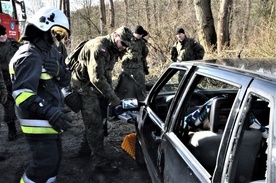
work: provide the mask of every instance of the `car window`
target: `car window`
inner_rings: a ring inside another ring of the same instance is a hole
[[[235,133],[235,137],[232,144],[232,150],[229,154],[230,159],[228,159],[228,168],[227,175],[232,182],[249,182],[257,180],[262,180],[265,182],[266,177],[266,173],[268,161],[267,154],[269,152],[268,148],[268,140],[270,117],[271,113],[270,100],[264,96],[259,95],[253,92],[250,92],[246,99],[242,109],[238,124],[240,124],[234,132]]]
[[[199,74],[197,74],[191,81],[187,89],[187,93],[182,103],[179,114],[175,123],[173,131],[176,135],[206,170],[212,175],[214,171],[219,147],[230,112],[239,90],[239,87],[227,81],[223,81],[219,79]]]
[[[168,111],[172,101],[179,87],[181,79],[185,76],[185,70],[181,70],[173,69],[171,71],[166,78],[163,83],[161,83],[154,93],[153,97],[152,98],[150,103],[149,101],[149,105],[151,108],[160,119],[164,122],[166,118],[167,114]]]

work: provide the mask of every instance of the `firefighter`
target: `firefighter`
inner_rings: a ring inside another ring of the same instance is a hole
[[[8,140],[12,141],[16,140],[17,136],[17,132],[15,122],[17,119],[15,112],[14,106],[15,104],[14,100],[12,96],[12,84],[10,78],[9,67],[9,63],[11,59],[20,46],[20,43],[16,41],[16,40],[12,38],[8,38],[6,32],[6,28],[2,25],[0,23],[0,50],[1,48],[0,56],[0,60],[1,68],[8,93],[7,100],[6,102],[2,104],[4,108],[4,120],[8,127]]]
[[[22,39],[27,41],[15,54],[11,60],[9,67],[13,84],[13,95],[16,104],[16,108],[22,131],[25,135],[30,151],[31,161],[20,181],[22,183],[45,182],[55,182],[58,172],[61,160],[62,150],[61,133],[69,128],[72,120],[67,116],[68,110],[64,108],[63,97],[60,89],[69,85],[71,75],[65,64],[61,54],[53,46],[54,42],[53,38],[54,34],[52,30],[55,26],[62,28],[66,35],[69,31],[69,23],[67,17],[59,10],[55,8],[43,7],[34,14],[33,18],[29,19]]]
[[[0,102],[1,104],[6,103],[7,99],[8,92],[7,91],[5,83],[2,72],[1,68],[0,70]],[[0,151],[0,161],[2,161],[6,160],[6,158]],[[0,126],[1,128],[1,124],[0,122]]]

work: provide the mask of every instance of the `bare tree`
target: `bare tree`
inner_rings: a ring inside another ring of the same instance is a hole
[[[216,41],[217,41],[215,29],[214,25],[214,21],[211,9],[211,0],[194,0],[194,4],[196,15],[197,20],[199,24],[199,40],[204,47],[206,51],[213,51],[216,46]]]
[[[229,20],[231,9],[232,4],[232,0],[222,0],[220,5],[219,16],[217,32],[217,49],[219,54],[221,52],[223,47],[225,46],[229,46],[230,41],[229,28]]]
[[[99,5],[100,11],[100,15],[101,31],[101,35],[105,35],[107,33],[106,26],[106,13],[105,4],[104,0],[100,0],[100,7]]]
[[[243,25],[242,38],[243,44],[246,44],[248,41],[248,31],[249,23],[251,8],[251,0],[246,0],[245,15]]]
[[[125,25],[128,25],[129,9],[128,4],[128,0],[124,0],[125,8]]]
[[[112,28],[113,29],[115,25],[115,13],[113,0],[109,0],[109,5],[110,3],[109,7],[110,15],[110,28]]]

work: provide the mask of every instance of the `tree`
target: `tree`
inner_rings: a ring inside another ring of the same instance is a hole
[[[109,5],[110,17],[110,27],[113,29],[115,25],[115,13],[113,0],[109,0],[110,6]]]
[[[232,0],[222,0],[220,5],[219,16],[217,32],[217,49],[219,54],[222,50],[224,46],[229,46],[230,42],[229,27],[229,20],[231,9],[232,4]]]
[[[212,50],[213,51],[216,46],[217,39],[214,25],[214,21],[211,9],[211,0],[194,0],[194,4],[196,15],[197,20],[199,24],[199,39],[200,43],[204,46],[205,50]]]
[[[100,0],[100,7],[99,5],[100,11],[100,17],[101,31],[101,35],[105,35],[107,33],[106,26],[106,13],[105,4],[104,0]]]

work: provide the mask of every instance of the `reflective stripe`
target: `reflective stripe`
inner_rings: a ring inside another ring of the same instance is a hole
[[[32,91],[32,90],[24,88],[25,89],[21,89],[13,91],[12,95],[13,97],[14,98],[15,98],[19,95],[24,92],[28,92],[32,93],[30,92],[36,93]]]
[[[52,177],[47,180],[46,183],[54,183],[56,180],[56,176],[54,177]]]
[[[21,125],[26,126],[41,127],[52,127],[47,120],[31,119],[19,119]]]
[[[9,66],[9,73],[11,74],[15,74],[13,67]]]
[[[19,119],[23,133],[30,134],[58,134],[58,132],[52,128],[52,127],[47,120],[29,119]]]
[[[20,183],[36,183],[34,182],[27,177],[25,173],[24,174],[22,178],[21,177]],[[48,183],[54,183],[56,180],[56,176],[50,178],[45,182]]]
[[[58,132],[53,129],[54,128],[46,127],[33,127],[25,126],[21,125],[22,132],[26,134],[58,134]]]
[[[27,177],[25,173],[24,174],[21,179],[20,182],[21,183],[36,183],[34,182]]]
[[[40,77],[40,79],[44,80],[48,80],[53,78],[54,77],[46,73],[42,73]]]
[[[22,93],[18,95],[15,99],[15,102],[17,106],[18,106],[27,99],[32,96],[36,94],[33,92],[22,92]]]

